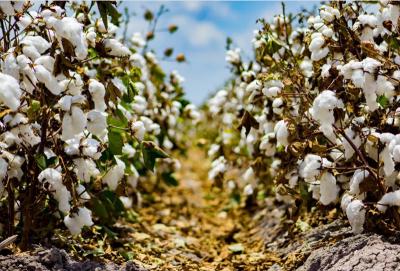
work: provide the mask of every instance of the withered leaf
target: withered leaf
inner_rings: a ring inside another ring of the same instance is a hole
[[[246,135],[248,135],[252,127],[256,129],[260,128],[259,127],[259,124],[255,118],[246,110],[245,110],[239,126],[238,125],[238,130],[241,131],[243,126],[246,130]]]

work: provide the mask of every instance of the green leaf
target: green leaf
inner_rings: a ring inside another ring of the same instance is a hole
[[[377,100],[377,101],[382,107],[383,108],[385,109],[389,104],[389,99],[384,95],[382,95],[378,97]]]
[[[107,8],[107,2],[105,1],[97,1],[97,6],[101,17],[103,22],[106,29],[108,29],[108,16],[107,18],[108,13]]]
[[[164,172],[166,173],[162,173],[162,177],[163,179],[166,183],[167,184],[171,186],[175,186],[175,187],[179,185],[179,183],[175,177],[174,178],[173,172]]]
[[[148,141],[143,141],[142,144],[142,151],[144,162],[146,168],[152,171],[154,170],[155,163],[157,158],[165,158],[169,157],[168,154],[163,151],[160,147],[156,146],[154,142]]]
[[[38,166],[41,170],[43,170],[47,168],[46,158],[44,154],[38,154],[35,156],[35,160]]]
[[[112,154],[115,155],[120,155],[122,154],[123,140],[121,133],[116,132],[110,129],[108,134],[109,144],[109,148]]]

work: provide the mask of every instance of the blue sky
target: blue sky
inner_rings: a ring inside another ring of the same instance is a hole
[[[242,49],[248,58],[252,57],[251,42],[253,31],[259,27],[255,22],[259,18],[272,19],[274,15],[281,13],[281,2],[275,1],[172,1],[128,1],[121,4],[120,9],[129,8],[130,12],[138,15],[132,17],[128,29],[128,37],[135,32],[146,33],[147,25],[142,18],[143,11],[147,9],[157,11],[161,4],[165,6],[170,10],[160,19],[159,26],[166,26],[170,24],[177,24],[180,28],[173,36],[163,32],[158,33],[155,41],[151,44],[160,58],[164,49],[168,47],[173,47],[176,53],[183,52],[186,56],[189,62],[180,64],[164,61],[160,64],[168,71],[176,69],[185,77],[184,86],[189,100],[199,105],[212,93],[222,87],[225,80],[229,78],[229,70],[225,61],[225,44],[228,36],[234,40],[234,44]],[[297,13],[303,7],[310,8],[320,3],[317,1],[285,1],[287,12]]]

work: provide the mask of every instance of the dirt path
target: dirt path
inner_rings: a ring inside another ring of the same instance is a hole
[[[189,150],[188,159],[181,159],[182,167],[178,175],[180,182],[179,187],[168,189],[161,194],[156,195],[152,203],[140,209],[139,214],[141,219],[140,223],[131,225],[137,229],[131,236],[134,240],[134,259],[146,268],[157,270],[267,270],[270,265],[280,260],[275,255],[265,251],[263,241],[248,228],[251,223],[251,218],[229,201],[229,197],[222,191],[216,188],[207,180],[208,162],[202,151],[195,148]]]

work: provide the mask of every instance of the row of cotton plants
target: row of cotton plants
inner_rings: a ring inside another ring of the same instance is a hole
[[[24,245],[44,228],[48,234],[62,222],[72,234],[79,234],[84,226],[91,226],[110,206],[102,201],[121,201],[127,207],[133,205],[129,193],[137,192],[138,183],[147,179],[153,170],[160,176],[164,174],[170,176],[180,163],[167,155],[169,151],[184,147],[185,140],[182,133],[186,121],[197,121],[199,114],[194,106],[183,99],[182,78],[176,71],[169,76],[163,72],[154,53],[146,45],[148,40],[137,33],[127,42],[121,43],[118,32],[119,15],[113,2],[79,3],[56,2],[42,5],[28,2],[0,2],[0,13],[2,30],[0,44],[0,127],[0,209],[1,234],[7,236],[19,231]],[[101,16],[96,16],[96,3]]]
[[[209,147],[208,155],[213,159],[209,179],[227,182],[228,187],[250,197],[263,191],[275,191],[278,200],[288,202],[310,196],[317,205],[329,208],[341,208],[351,224],[354,233],[361,233],[367,225],[390,230],[400,228],[398,209],[400,205],[399,175],[400,165],[400,100],[398,95],[400,75],[399,26],[400,5],[393,1],[381,1],[377,3],[345,2],[334,2],[321,6],[315,15],[303,13],[296,16],[281,13],[270,24],[261,19],[262,29],[254,33],[253,43],[255,54],[254,60],[246,62],[239,49],[229,48],[225,59],[231,67],[233,76],[224,89],[217,92],[207,103],[207,111],[217,133],[214,143]],[[228,173],[238,169],[240,177],[235,181]]]

